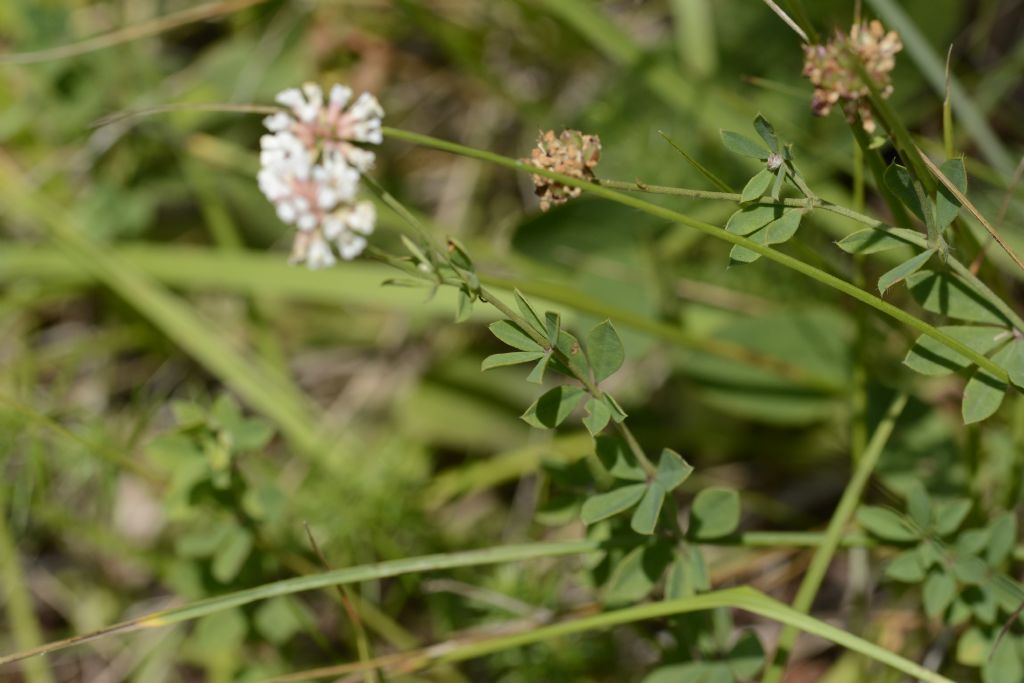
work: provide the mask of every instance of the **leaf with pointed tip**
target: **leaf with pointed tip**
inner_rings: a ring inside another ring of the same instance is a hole
[[[912,242],[903,238],[909,236],[921,236],[919,232],[898,228],[885,230],[870,228],[866,228],[850,234],[835,244],[846,253],[865,255],[884,251],[900,247],[913,246]]]
[[[781,217],[765,226],[766,238],[766,243],[770,245],[775,244],[783,243],[791,239],[798,229],[804,212],[798,209],[785,211]]]
[[[936,197],[936,216],[939,228],[942,229],[951,224],[958,216],[961,205],[959,201],[941,181],[938,186]],[[967,175],[962,157],[945,161],[939,169],[963,195],[967,193]]]
[[[594,375],[594,380],[599,383],[617,371],[623,365],[625,354],[621,339],[610,321],[605,320],[591,329],[587,336],[586,347],[587,356]]]
[[[581,388],[573,386],[562,385],[551,389],[536,400],[524,413],[521,418],[532,426],[543,429],[556,427],[570,415],[582,399],[585,391]]]
[[[769,153],[762,145],[743,135],[732,131],[724,130],[720,131],[722,141],[724,145],[729,151],[743,156],[760,159],[766,159]]]
[[[655,472],[654,478],[667,492],[671,492],[685,481],[692,473],[694,468],[677,453],[671,449],[665,448],[662,452]]]
[[[928,249],[900,264],[887,272],[880,277],[878,281],[878,289],[880,294],[884,294],[887,289],[893,285],[905,279],[923,267],[931,258],[935,253],[935,249]]]
[[[778,205],[755,205],[744,207],[733,213],[727,221],[726,230],[731,233],[742,236],[749,235],[764,227],[773,221],[781,217],[783,213],[783,207]]]
[[[931,376],[944,376],[965,369],[974,362],[929,336],[922,334],[909,351],[903,363],[919,373]],[[939,326],[939,330],[983,355],[987,355],[1000,343],[1008,338],[1009,333],[1006,329],[992,326]]]
[[[545,312],[545,322],[548,344],[553,347],[557,345],[558,339],[560,334],[561,326],[560,317],[558,313],[552,312]]]
[[[648,535],[653,534],[666,496],[666,490],[656,481],[652,481],[648,487],[642,499],[632,515],[631,522],[631,528],[638,533]]]
[[[779,145],[778,138],[773,127],[762,114],[758,114],[754,119],[753,126],[759,135],[766,144],[771,152],[779,153]]]
[[[544,353],[527,377],[527,382],[538,384],[542,384],[543,382],[545,371],[551,359],[551,351]]]
[[[537,332],[541,334],[545,334],[545,326],[536,312],[518,289],[514,289],[514,296],[516,303],[521,315],[530,325]]]
[[[740,202],[744,203],[756,200],[762,196],[771,184],[774,178],[774,174],[767,169],[763,169],[751,177],[742,190]]]
[[[589,525],[628,510],[638,503],[645,494],[648,485],[639,483],[619,487],[608,492],[590,497],[583,504],[581,511],[581,520],[584,524]]]
[[[740,500],[737,490],[720,487],[710,487],[701,491],[694,500],[690,513],[690,525],[687,533],[693,539],[697,540],[721,538],[735,532],[740,522]]]
[[[508,345],[521,351],[544,351],[543,347],[535,341],[524,331],[516,324],[507,320],[499,320],[489,325],[490,330],[494,336]]]
[[[591,435],[596,435],[602,431],[610,421],[611,413],[607,403],[604,401],[591,398],[585,403],[585,409],[588,415],[582,419],[585,426]]]
[[[923,221],[925,214],[920,199],[914,187],[915,182],[908,169],[894,162],[885,170],[883,178],[885,183],[889,190],[899,199],[902,204]]]
[[[494,354],[484,359],[481,365],[481,370],[486,371],[494,368],[510,366],[534,361],[539,359],[545,355],[543,351],[519,351],[507,353]]]
[[[959,320],[997,325],[1011,326],[1005,316],[1001,313],[979,293],[961,280],[949,274],[931,271],[922,271],[907,278],[907,284],[912,296],[925,310]]]

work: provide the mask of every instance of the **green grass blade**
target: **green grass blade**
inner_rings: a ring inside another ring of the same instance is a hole
[[[804,614],[809,612],[833,557],[840,544],[843,533],[854,513],[869,479],[907,402],[907,394],[900,394],[892,402],[885,416],[876,429],[859,461],[828,524],[823,542],[816,550],[793,602],[793,609]],[[781,633],[774,660],[762,679],[763,683],[776,683],[781,680],[799,630],[790,624]]]
[[[501,546],[479,550],[423,556],[339,569],[323,573],[291,578],[145,615],[95,631],[0,657],[0,667],[30,657],[60,650],[107,636],[179,623],[266,599],[334,586],[339,586],[415,573],[590,553],[599,549],[599,542],[586,540]]]
[[[7,623],[16,646],[25,649],[37,647],[42,641],[41,631],[35,615],[30,593],[20,566],[20,557],[7,523],[6,485],[0,485],[0,584],[4,598]],[[53,683],[54,677],[46,663],[41,660],[25,661],[21,667],[27,683]]]
[[[803,614],[749,587],[737,587],[680,599],[648,603],[511,634],[462,644],[446,643],[439,647],[388,656],[386,662],[404,673],[424,669],[436,664],[460,662],[515,648],[595,630],[602,630],[642,621],[719,608],[732,608],[758,615],[830,641],[888,666],[913,678],[928,683],[953,683],[949,679],[897,654],[831,625]],[[362,665],[345,664],[273,678],[278,683],[336,676],[361,670]],[[385,662],[371,663],[378,666]]]

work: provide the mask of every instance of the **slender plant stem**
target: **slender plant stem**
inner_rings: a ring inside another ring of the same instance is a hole
[[[964,356],[1001,382],[1009,382],[1006,371],[978,352],[926,322],[848,282],[774,249],[677,212],[587,181],[538,168],[525,162],[406,130],[384,127],[383,131],[385,136],[485,161],[524,172],[542,176],[572,187],[578,187],[595,195],[637,209],[654,216],[690,227],[710,236],[748,249],[855,299],[934,339],[950,349]]]
[[[869,479],[907,402],[907,394],[899,394],[892,402],[884,418],[875,431],[863,455],[857,463],[853,476],[846,487],[826,530],[824,539],[815,552],[798,590],[792,606],[794,610],[804,614],[808,613],[842,537],[843,532],[853,515]],[[781,679],[799,631],[792,626],[787,626],[781,633],[773,663],[765,672],[762,683],[778,683]]]
[[[601,186],[629,191],[678,196],[699,199],[739,202],[742,196],[735,193],[708,191],[703,190],[646,184],[640,181],[632,182],[602,179],[595,182]],[[888,231],[892,226],[882,221],[858,211],[824,200],[791,198],[776,200],[769,198],[762,198],[757,203],[763,205],[779,205],[797,208],[820,209],[849,219],[880,231]],[[997,295],[966,266],[948,253],[944,260],[956,274],[973,287],[1004,315],[1008,318],[1015,328],[1024,332],[1024,319],[1001,298]],[[900,236],[921,249],[928,248],[927,238],[923,234],[917,239],[908,235]]]
[[[738,609],[812,633],[885,664],[903,673],[927,683],[953,683],[949,679],[899,655],[847,632],[803,614],[749,587],[736,587],[678,599],[642,604],[536,628],[527,628],[514,633],[480,640],[471,638],[466,642],[448,642],[418,651],[388,655],[385,661],[372,662],[375,667],[385,665],[396,673],[406,674],[425,669],[436,664],[460,662],[514,648],[594,630],[602,630],[626,624],[725,607]],[[270,679],[276,683],[332,677],[363,670],[366,664],[343,664]]]

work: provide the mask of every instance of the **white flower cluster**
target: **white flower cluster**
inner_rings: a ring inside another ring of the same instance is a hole
[[[335,84],[326,99],[320,86],[309,82],[300,88],[291,88],[277,94],[276,101],[291,110],[265,117],[264,124],[270,133],[262,136],[258,182],[260,190],[275,205],[279,219],[298,228],[290,261],[304,263],[312,270],[336,264],[336,254],[346,261],[360,255],[367,243],[365,237],[373,232],[376,216],[373,203],[355,200],[360,176],[373,166],[375,154],[353,143],[380,144],[382,108],[373,94],[364,93],[351,103],[352,89]]]

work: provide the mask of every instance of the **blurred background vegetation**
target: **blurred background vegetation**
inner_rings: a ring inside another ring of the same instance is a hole
[[[711,189],[658,132],[738,187],[755,169],[720,148],[719,128],[745,131],[760,111],[793,143],[801,170],[820,196],[851,204],[853,141],[842,117],[813,118],[798,39],[764,4],[750,0],[500,0],[376,1],[6,0],[0,4],[0,478],[1,652],[102,626],[131,614],[322,569],[302,526],[307,523],[332,567],[536,539],[580,537],[582,529],[549,493],[550,476],[541,464],[575,462],[592,447],[583,428],[542,435],[518,419],[534,394],[515,369],[481,374],[480,360],[501,347],[486,332],[483,306],[468,325],[454,326],[451,293],[381,287],[391,271],[365,260],[315,274],[285,265],[291,235],[255,187],[259,116],[192,110],[94,124],[110,114],[167,104],[270,103],[279,90],[310,80],[376,92],[387,112],[386,123],[518,157],[527,156],[539,130],[573,128],[600,135],[604,149],[598,177]],[[849,472],[849,384],[855,357],[862,353],[878,392],[906,379],[900,366],[908,332],[869,315],[870,344],[856,345],[854,305],[769,262],[726,269],[728,246],[616,205],[585,198],[540,215],[527,176],[385,139],[374,176],[437,230],[463,240],[488,274],[548,302],[577,331],[610,316],[624,336],[628,363],[614,387],[644,444],[673,447],[698,468],[687,488],[728,483],[744,492],[744,528],[810,530],[826,521]],[[996,143],[958,117],[956,148],[967,152],[972,198],[1019,250],[1024,246],[1024,191],[1005,192],[1024,144],[1024,2],[1017,0],[867,1],[866,15],[902,9],[921,39],[915,46],[905,34],[891,101],[927,149],[940,149],[943,89],[923,76],[952,46],[952,69]],[[194,625],[101,642],[0,672],[2,681],[245,680],[358,658],[355,631],[335,592],[325,591],[220,613]],[[467,629],[584,608],[595,599],[586,575],[560,560],[364,584],[350,596],[378,653],[441,641]],[[1011,505],[1021,493],[1022,402],[1008,402],[1001,421],[981,434],[960,425],[957,378],[922,382],[880,467],[880,480],[893,490],[920,478],[935,492],[972,493]],[[648,625],[517,650],[408,680],[467,681],[638,680],[659,656]],[[749,583],[787,599],[808,557],[800,552],[722,548],[709,555],[713,584]],[[850,278],[853,261],[830,244],[857,227],[836,216],[814,214],[787,251]],[[861,613],[861,630],[899,650],[921,646],[916,603],[882,592],[883,611]],[[819,603],[826,619],[844,609],[843,589],[870,593],[863,556],[850,551]],[[789,681],[821,680],[845,658],[809,642]],[[805,3],[819,32],[850,27],[854,2],[826,0]],[[731,204],[662,197],[656,200],[720,226],[734,209]],[[1019,281],[994,252],[982,269],[1011,301],[1020,301]],[[136,39],[45,53],[126,27],[143,27]],[[377,244],[397,244],[399,220],[382,207]],[[197,6],[207,14],[172,26],[160,19]],[[756,358],[779,360],[797,372],[783,376]],[[968,263],[983,241],[961,245]],[[870,190],[868,210],[887,214]]]

